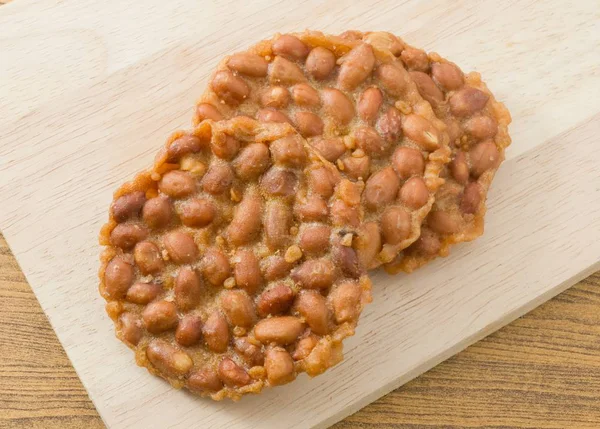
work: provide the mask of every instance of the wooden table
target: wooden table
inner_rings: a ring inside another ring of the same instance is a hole
[[[450,428],[471,427],[576,428],[599,428],[600,421],[600,271],[545,304],[336,425],[335,429],[376,427]],[[55,335],[3,237],[0,236],[0,428],[100,428],[104,426]]]

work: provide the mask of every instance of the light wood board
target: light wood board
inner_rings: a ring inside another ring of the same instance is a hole
[[[600,266],[600,153],[597,141],[600,134],[600,6],[596,1],[571,3],[558,1],[458,2],[449,0],[404,2],[247,2],[147,1],[143,2],[22,0],[0,9],[0,226],[97,408],[109,427],[306,427],[330,425],[559,292]],[[148,164],[170,130],[189,122],[192,103],[206,83],[207,76],[221,56],[277,31],[297,30],[309,27],[334,32],[350,28],[390,30],[458,62],[464,69],[481,71],[498,98],[506,103],[515,118],[511,131],[514,142],[490,193],[485,237],[455,249],[450,258],[436,262],[410,276],[375,275],[374,303],[364,312],[357,335],[346,343],[346,361],[313,381],[303,376],[294,383],[233,404],[208,402],[174,390],[134,365],[131,351],[114,339],[112,323],[107,318],[96,290],[98,257],[97,235],[115,187]]]

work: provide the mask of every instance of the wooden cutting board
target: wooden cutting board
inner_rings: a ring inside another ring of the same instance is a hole
[[[349,2],[338,1],[252,2],[179,0],[175,1],[22,0],[0,8],[0,227],[103,419],[110,428],[219,427],[324,427],[344,417],[534,307],[600,267],[600,54],[600,5],[596,2],[479,1]],[[409,276],[377,273],[374,278],[374,301],[364,313],[356,336],[345,343],[346,361],[313,381],[303,376],[293,383],[235,403],[213,403],[176,391],[133,364],[133,354],[116,339],[97,292],[98,235],[115,187],[148,164],[170,130],[189,123],[192,103],[205,85],[208,74],[222,56],[276,32],[308,28],[335,33],[349,28],[388,30],[458,62],[466,70],[479,70],[499,99],[505,102],[513,114],[512,145],[490,193],[485,237],[456,248],[449,258],[437,261]]]

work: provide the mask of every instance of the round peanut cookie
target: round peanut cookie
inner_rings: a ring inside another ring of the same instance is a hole
[[[391,261],[419,237],[422,222],[432,207],[435,193],[443,182],[439,177],[441,170],[450,159],[449,139],[445,123],[436,117],[429,102],[424,99],[397,54],[403,47],[399,41],[396,47],[386,41],[397,40],[387,33],[370,33],[357,40],[310,31],[302,33],[278,35],[247,50],[225,58],[218,66],[196,107],[194,122],[246,116],[269,122],[290,124],[328,161],[334,164],[342,177],[364,187],[360,203],[361,214],[340,201],[325,212],[323,202],[318,196],[298,195],[294,212],[305,221],[319,220],[331,215],[333,225],[352,229],[352,246],[358,253],[362,265],[370,269]]]
[[[443,168],[441,175],[445,182],[437,192],[433,206],[424,223],[420,238],[397,257],[395,261],[386,265],[386,270],[391,273],[400,271],[411,272],[437,256],[447,256],[451,245],[472,240],[483,234],[486,196],[494,176],[504,158],[504,151],[512,142],[507,130],[512,118],[504,105],[496,100],[482,80],[480,74],[475,72],[464,74],[457,65],[442,58],[436,53],[428,53],[408,45],[398,38],[381,41],[382,45],[397,48],[395,54],[409,72],[410,78],[415,82],[420,93],[431,105],[437,117],[443,120],[447,127],[452,153],[452,161]],[[366,40],[374,33],[363,33],[351,32],[343,36],[351,40]]]
[[[157,156],[153,168],[138,175],[115,192],[108,223],[101,229],[100,242],[105,248],[101,256],[100,291],[107,302],[106,310],[115,323],[117,336],[135,351],[137,363],[178,388],[185,387],[193,393],[219,400],[224,398],[239,399],[243,394],[260,392],[264,387],[289,383],[302,371],[315,376],[342,360],[342,340],[353,333],[364,305],[371,301],[371,284],[351,244],[351,234],[325,217],[305,220],[293,207],[299,196],[319,195],[327,210],[341,200],[352,209],[359,204],[362,187],[345,179],[287,124],[265,124],[249,118],[240,117],[225,122],[203,121],[192,132],[175,132]]]

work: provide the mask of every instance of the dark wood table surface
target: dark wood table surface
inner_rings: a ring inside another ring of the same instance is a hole
[[[538,308],[335,425],[336,429],[365,428],[600,428],[600,273],[599,271]],[[4,239],[0,233],[0,428],[87,429],[104,428],[102,422]],[[11,1],[0,0],[0,5]]]
[[[474,427],[517,428],[600,428],[600,271],[540,307],[337,424],[336,429],[359,428],[453,428]],[[4,239],[0,234],[0,428],[92,429],[104,426]]]

